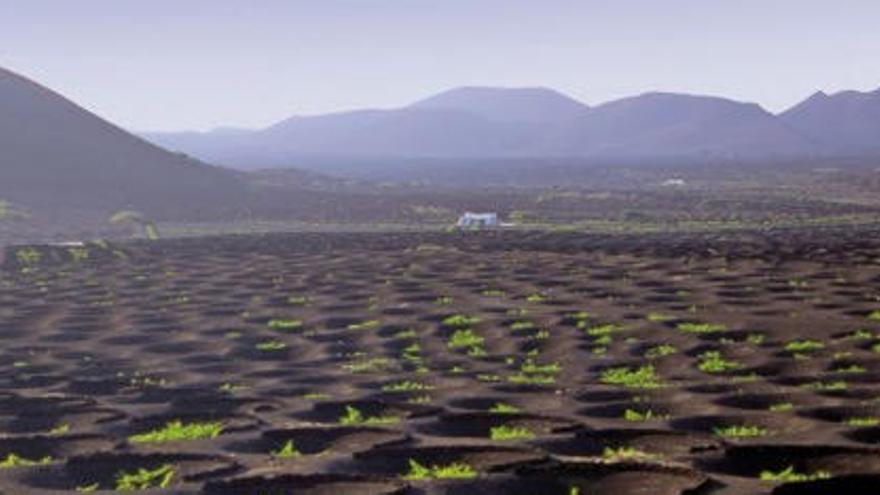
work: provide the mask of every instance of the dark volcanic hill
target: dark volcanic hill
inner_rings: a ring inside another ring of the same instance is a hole
[[[688,158],[712,157],[735,158],[768,158],[817,153],[820,149],[756,104],[737,102],[723,98],[664,93],[649,93],[643,95],[614,101],[596,107],[573,122],[546,144],[548,153],[599,157]]]
[[[62,214],[69,209],[110,212],[123,208],[138,209],[155,216],[212,217],[235,207],[245,191],[243,181],[233,172],[207,165],[187,157],[166,151],[109,123],[43,86],[7,70],[0,70],[0,196],[33,210],[46,210]]]
[[[880,155],[880,89],[872,92],[845,91],[831,95],[819,91],[801,103],[781,114],[780,118],[792,128],[840,154],[849,155],[864,155],[875,156]]]
[[[414,103],[409,108],[424,110],[441,110],[466,112],[483,118],[489,121],[503,123],[526,123],[543,124],[564,123],[587,113],[589,107],[565,95],[546,88],[501,88],[479,87],[464,87],[450,90]]]

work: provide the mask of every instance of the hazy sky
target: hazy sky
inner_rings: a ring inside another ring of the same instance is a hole
[[[820,89],[832,91],[843,89],[873,90],[880,87],[880,0],[219,0],[0,0],[0,64],[37,80],[114,122],[136,130],[204,129],[221,125],[262,126],[295,114],[312,114],[362,107],[395,107],[459,85],[548,86],[591,104],[652,90],[715,94],[759,103],[776,112]]]

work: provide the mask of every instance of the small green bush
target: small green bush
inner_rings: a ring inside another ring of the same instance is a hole
[[[215,438],[221,434],[223,430],[223,426],[221,422],[199,422],[186,424],[181,421],[177,420],[167,423],[165,427],[144,433],[131,436],[129,440],[134,443],[160,443],[176,441],[206,439]]]
[[[777,472],[767,470],[760,472],[760,479],[763,481],[790,483],[807,482],[832,478],[832,473],[825,471],[819,471],[809,474],[800,473],[796,472],[793,466],[790,466],[784,470]]]
[[[339,424],[348,426],[355,425],[385,425],[399,423],[400,418],[396,416],[379,416],[367,417],[358,409],[352,406],[346,406],[346,413],[339,418]]]
[[[700,370],[706,373],[721,373],[739,369],[743,366],[735,361],[725,360],[719,351],[708,351],[703,353],[699,356],[700,360],[698,367]]]
[[[796,352],[800,353],[805,352],[809,352],[825,348],[825,344],[818,341],[812,340],[799,340],[797,341],[793,341],[786,344],[785,350],[791,352]]]
[[[475,347],[482,345],[485,339],[477,334],[473,330],[467,329],[461,329],[455,331],[448,341],[447,346],[452,349],[468,348]]]
[[[650,389],[662,387],[662,383],[653,366],[651,365],[646,365],[637,369],[633,369],[626,367],[622,367],[607,369],[601,373],[600,381],[606,384],[623,386],[629,388],[646,389]]]
[[[457,314],[446,317],[442,320],[442,324],[450,328],[457,329],[463,329],[468,328],[472,326],[480,321],[480,319],[476,317],[472,317],[465,315]]]
[[[502,425],[495,427],[490,428],[490,439],[497,441],[505,441],[530,440],[535,438],[535,434],[525,427],[510,427],[505,425]]]
[[[686,333],[699,334],[710,334],[722,332],[726,331],[726,326],[721,324],[701,323],[684,322],[677,325],[678,330]]]
[[[409,472],[403,476],[405,480],[420,481],[438,479],[472,479],[478,476],[478,472],[469,465],[462,463],[455,463],[443,466],[435,465],[428,467],[421,465],[416,461],[411,459],[409,462],[410,468]]]
[[[296,458],[302,456],[302,454],[295,446],[293,440],[287,440],[283,446],[279,449],[272,452],[272,456],[278,458],[285,459]]]
[[[503,403],[495,403],[488,411],[494,414],[516,414],[522,412],[519,408],[512,405],[507,404]]]
[[[24,467],[29,467],[49,464],[53,462],[53,458],[49,456],[34,460],[25,458],[17,455],[14,453],[9,453],[6,458],[0,461],[0,469],[6,469]]]
[[[302,328],[303,324],[302,320],[290,319],[272,319],[266,324],[269,328],[277,330],[287,330],[285,331],[296,330]]]
[[[152,470],[148,470],[143,468],[134,473],[120,473],[117,477],[115,490],[119,491],[135,491],[146,490],[156,488],[167,488],[170,484],[176,472],[171,464],[166,464]]]
[[[759,426],[739,425],[732,425],[734,426],[718,427],[713,430],[716,435],[725,438],[748,438],[765,436],[769,433],[767,429]]]

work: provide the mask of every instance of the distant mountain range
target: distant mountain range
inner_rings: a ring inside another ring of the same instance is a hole
[[[324,201],[322,195],[309,196],[302,191],[347,191],[360,185],[309,173],[251,176],[207,163],[245,169],[295,167],[375,180],[430,182],[468,182],[469,173],[485,172],[495,182],[517,184],[547,177],[564,181],[571,167],[589,163],[665,164],[804,159],[839,157],[880,160],[880,92],[845,92],[833,95],[819,93],[778,116],[755,105],[712,97],[651,93],[590,107],[550,89],[458,88],[397,109],[356,111],[309,117],[293,117],[261,130],[223,128],[209,133],[144,134],[154,145],[104,120],[39,84],[0,68],[0,199],[31,209],[40,206],[54,215],[79,209],[108,212],[118,209],[138,209],[155,216],[225,217],[241,212],[295,210],[299,207],[273,184],[298,187],[296,197]]]
[[[649,93],[590,107],[553,90],[541,88],[508,89],[469,87],[454,89],[395,110],[365,110],[287,119],[265,129],[185,133],[147,133],[142,136],[161,146],[208,161],[243,169],[289,166],[319,169],[335,161],[375,163],[382,160],[433,159],[575,158],[600,161],[677,160],[687,161],[716,160],[778,160],[831,157],[857,157],[880,158],[880,91],[862,93],[850,91],[833,95],[817,94],[778,116],[766,111],[756,104],[738,102],[722,98],[668,93]]]
[[[180,154],[174,154],[116,127],[39,84],[0,67],[0,198],[30,208],[42,208],[59,217],[76,210],[111,212],[120,209],[138,209],[153,215],[184,212],[192,218],[214,217],[225,207],[233,207],[246,191],[245,183],[236,172],[205,164]]]

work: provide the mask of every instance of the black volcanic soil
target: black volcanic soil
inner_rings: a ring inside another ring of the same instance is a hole
[[[172,465],[170,487],[150,493],[258,494],[495,494],[534,495],[875,493],[880,469],[880,352],[880,232],[869,229],[621,236],[516,232],[459,234],[313,234],[206,238],[88,247],[89,257],[39,248],[40,260],[20,263],[25,247],[8,250],[0,286],[0,458],[49,459],[40,466],[0,466],[0,492],[10,494],[71,492],[88,487],[100,493],[114,489],[118,475]],[[219,422],[223,429],[215,438],[136,444],[130,437],[174,422]],[[406,480],[411,460],[426,466],[469,465],[477,476],[460,480]],[[634,384],[606,383],[607,369],[653,367],[656,378]],[[760,479],[789,469],[809,480],[798,483]],[[506,440],[489,438],[505,427],[528,433],[528,438]],[[374,421],[355,425],[339,421],[353,410]],[[289,459],[272,455],[290,442],[302,454]],[[720,435],[723,431],[753,434],[736,437]]]

